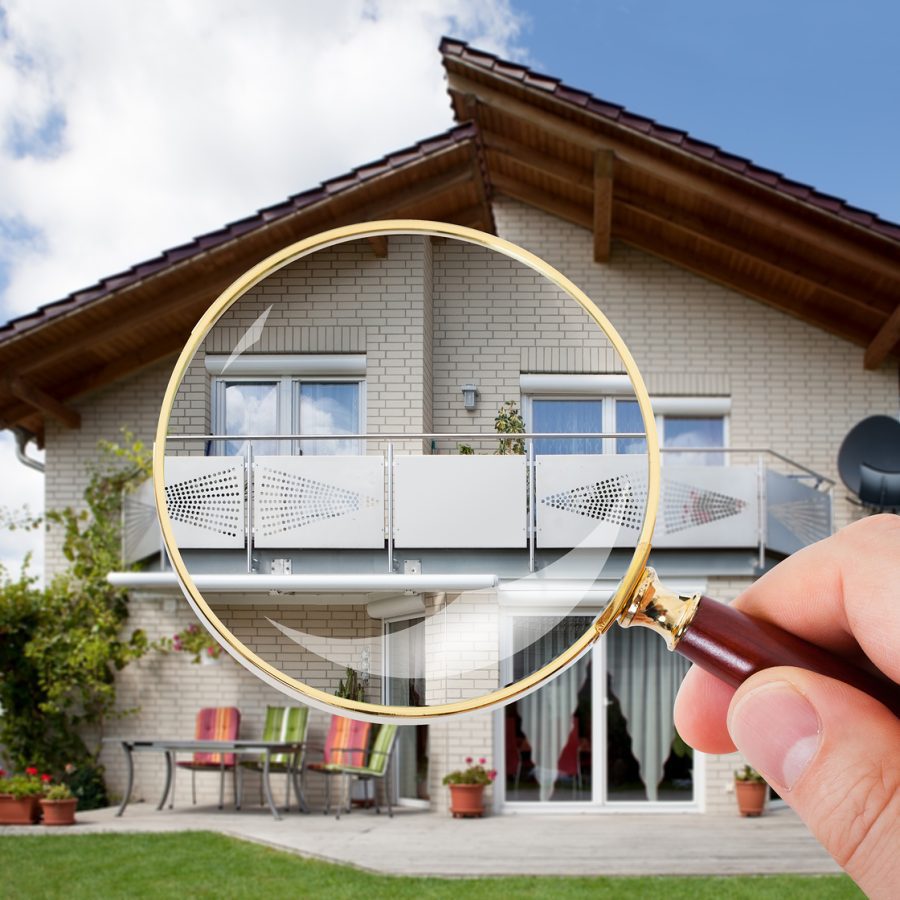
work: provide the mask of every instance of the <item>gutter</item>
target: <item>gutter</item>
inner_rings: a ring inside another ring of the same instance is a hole
[[[14,427],[12,430],[15,437],[16,449],[16,456],[19,462],[43,474],[45,470],[45,464],[39,460],[29,457],[25,452],[26,445],[35,438],[31,433],[19,427]]]

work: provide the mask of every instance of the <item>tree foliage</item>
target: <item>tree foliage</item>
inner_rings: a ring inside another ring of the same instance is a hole
[[[89,474],[84,510],[65,509],[47,513],[44,522],[33,520],[26,527],[61,528],[66,568],[41,589],[26,562],[17,578],[0,568],[0,741],[14,766],[38,765],[42,770],[63,773],[67,764],[95,766],[104,725],[115,707],[115,673],[145,653],[151,645],[142,629],[123,634],[128,614],[127,595],[107,582],[107,573],[122,568],[120,528],[123,492],[150,474],[150,451],[126,432],[123,444],[103,442],[98,462]],[[97,735],[96,745],[89,748],[83,739],[86,725]]]

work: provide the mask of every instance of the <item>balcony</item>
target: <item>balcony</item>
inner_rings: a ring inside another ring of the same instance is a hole
[[[387,590],[376,577],[405,590],[452,590],[471,577],[491,587],[499,578],[523,577],[574,551],[633,547],[640,527],[646,498],[646,462],[643,456],[604,454],[535,454],[534,441],[595,437],[612,446],[617,435],[520,435],[526,451],[523,455],[495,455],[498,435],[447,434],[349,435],[370,451],[365,455],[189,455],[199,447],[215,447],[222,436],[180,437],[176,455],[166,456],[166,488],[173,531],[180,548],[195,561],[191,569],[217,576],[219,588],[238,575],[234,590],[245,589],[247,576],[281,577],[294,586],[309,580],[309,590],[327,590],[328,576],[347,589]],[[832,481],[770,450],[699,448],[663,453],[662,491],[653,543],[655,551],[741,551],[763,568],[767,558],[785,556],[832,533]],[[149,482],[125,498],[124,557],[129,563],[161,551]],[[459,456],[455,448],[464,441],[485,452]],[[396,575],[397,559],[412,560],[412,570]],[[442,587],[431,585],[436,572],[444,572]],[[283,438],[296,453],[298,436]],[[302,437],[306,440],[334,440],[334,436]]]

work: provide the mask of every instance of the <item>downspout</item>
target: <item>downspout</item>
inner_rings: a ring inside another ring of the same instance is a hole
[[[45,470],[44,463],[28,456],[25,452],[25,448],[30,440],[34,439],[34,435],[22,428],[16,427],[12,429],[15,438],[16,448],[16,456],[19,462],[43,474]]]

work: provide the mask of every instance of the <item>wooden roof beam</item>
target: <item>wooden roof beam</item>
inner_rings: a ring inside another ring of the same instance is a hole
[[[614,153],[609,150],[599,150],[594,153],[593,242],[593,250],[594,262],[604,263],[609,262],[612,231],[613,182],[614,168]]]
[[[590,171],[560,160],[534,148],[512,139],[486,131],[483,136],[484,145],[489,152],[496,153],[545,176],[549,176],[569,184],[573,184],[588,191],[594,191],[594,177]]]
[[[367,238],[367,240],[376,258],[383,259],[388,257],[388,242],[387,237],[382,235],[383,236],[374,236]]]
[[[887,240],[874,233],[863,233],[850,224],[838,219],[832,219],[838,227],[853,229],[860,238],[882,242],[886,252],[881,253],[834,235],[826,228],[810,224],[793,215],[788,220],[783,210],[789,209],[798,214],[826,216],[824,212],[810,207],[802,202],[770,191],[771,201],[757,199],[759,193],[767,190],[765,186],[745,179],[740,188],[723,183],[722,179],[742,177],[715,166],[716,180],[688,170],[688,166],[670,162],[635,145],[639,135],[628,142],[612,133],[616,126],[600,121],[596,129],[580,124],[463,75],[448,68],[449,90],[475,94],[479,102],[505,114],[543,129],[556,137],[593,152],[599,149],[609,149],[615,152],[617,159],[641,169],[662,180],[688,189],[709,200],[741,211],[748,217],[781,233],[787,230],[799,238],[844,259],[851,255],[857,256],[857,262],[885,277],[897,281],[897,266],[885,256],[894,251],[887,248]],[[681,155],[686,163],[696,168],[704,163],[700,160],[665,144],[667,153]],[[777,201],[783,209],[773,208],[772,201]]]
[[[593,215],[588,209],[561,199],[554,195],[510,177],[497,174],[493,176],[492,182],[496,190],[513,198],[542,209],[565,220],[590,230],[593,226]]]
[[[29,406],[51,417],[70,429],[79,429],[81,425],[81,415],[57,399],[21,377],[14,377],[9,380],[7,387],[9,393]]]
[[[867,340],[863,329],[839,328],[830,317],[823,316],[821,310],[808,305],[802,307],[794,300],[781,297],[768,281],[750,276],[739,280],[735,275],[734,267],[727,266],[715,257],[701,251],[693,253],[690,262],[685,259],[684,253],[675,251],[672,241],[657,227],[648,229],[616,218],[616,237],[631,245],[667,260],[677,267],[686,270],[760,302],[790,316],[815,325],[828,332],[858,345],[865,346]],[[706,243],[701,237],[692,235],[701,243]]]
[[[900,341],[900,305],[898,305],[879,330],[867,348],[864,357],[864,365],[866,369],[873,370],[879,368],[885,360],[891,353]]]

